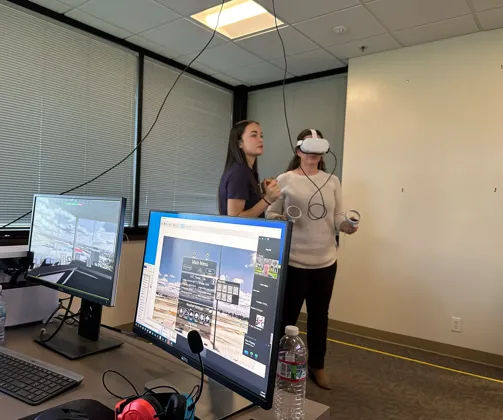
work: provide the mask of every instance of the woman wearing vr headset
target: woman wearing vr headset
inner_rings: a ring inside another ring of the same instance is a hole
[[[264,217],[264,213],[267,207],[275,202],[280,195],[279,188],[275,180],[266,180],[260,187],[257,166],[257,157],[263,154],[263,134],[260,126],[257,122],[246,120],[233,125],[229,138],[228,150],[224,172],[221,178],[218,194],[219,214],[224,215],[246,217]]]
[[[340,231],[349,234],[355,233],[357,229],[347,221],[342,210],[342,198],[341,185],[338,178],[325,172],[325,165],[321,154],[304,153],[301,149],[303,141],[309,138],[319,138],[322,144],[328,144],[319,130],[305,129],[298,135],[296,153],[289,165],[288,171],[277,178],[282,192],[281,197],[267,209],[267,218],[290,218],[290,209],[294,208],[297,212],[294,221],[283,311],[283,330],[288,325],[296,325],[304,300],[306,303],[308,316],[307,339],[309,354],[309,375],[320,388],[331,389],[330,382],[324,370],[324,363],[328,325],[328,313],[337,267],[337,256],[336,233]],[[315,141],[313,150],[319,151]]]

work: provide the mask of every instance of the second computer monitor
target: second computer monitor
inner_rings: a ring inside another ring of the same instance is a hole
[[[113,306],[115,302],[118,269],[123,232],[125,206],[126,200],[122,198],[111,198],[53,195],[35,195],[33,206],[29,245],[29,249],[33,257],[33,266],[28,273],[28,278],[47,286],[104,306]]]
[[[188,332],[195,329],[200,333],[205,347],[203,358],[207,374],[228,388],[260,406],[270,408],[273,394],[278,341],[281,334],[279,324],[290,239],[290,223],[281,221],[182,214],[152,211],[150,217],[134,331],[197,368],[197,358],[190,350],[187,339]]]

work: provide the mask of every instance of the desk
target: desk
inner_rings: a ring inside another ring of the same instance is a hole
[[[166,375],[172,375],[188,369],[194,370],[155,346],[128,336],[107,331],[102,333],[117,337],[124,341],[124,345],[118,349],[95,355],[76,361],[70,361],[50,351],[35,343],[32,339],[40,330],[40,325],[8,329],[6,333],[6,346],[10,349],[20,352],[45,362],[76,372],[84,377],[83,383],[78,387],[38,406],[32,407],[6,395],[0,393],[0,419],[5,420],[16,420],[23,417],[66,402],[79,399],[94,399],[111,408],[115,406],[117,399],[109,395],[102,385],[102,373],[108,369],[116,370],[128,377],[140,392],[144,390],[144,383]],[[306,399],[306,420],[330,420],[330,407]],[[273,410],[267,411],[254,407],[233,417],[238,420],[274,420],[274,414]],[[128,385],[115,375],[110,374],[107,378],[107,386],[117,394],[126,396],[132,393]]]

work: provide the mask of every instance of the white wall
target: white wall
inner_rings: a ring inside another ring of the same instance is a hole
[[[338,157],[337,176],[341,175],[343,147],[345,111],[346,101],[347,75],[344,74],[291,84],[286,86],[286,95],[288,116],[292,139],[295,144],[299,132],[306,128],[314,128],[319,129],[330,143],[332,152]],[[286,171],[287,166],[293,155],[290,146],[285,121],[283,103],[282,86],[250,92],[248,103],[248,118],[258,121],[261,125],[264,132],[264,155],[259,158],[259,170],[261,178],[268,177],[275,177]],[[332,171],[334,163],[333,157],[328,156],[326,160],[327,170]]]
[[[359,234],[343,240],[339,273],[330,313],[332,318],[350,323],[503,355],[503,114],[503,31],[492,31],[352,60],[349,67],[348,96],[344,156],[343,185],[346,204],[362,211],[363,220]],[[462,318],[462,334],[450,332],[452,316]]]

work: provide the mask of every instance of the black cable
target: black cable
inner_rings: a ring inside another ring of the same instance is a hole
[[[65,322],[68,316],[69,311],[73,301],[73,296],[71,296],[68,306],[66,309],[63,319],[58,326],[55,331],[51,334],[49,338],[45,339],[43,337],[45,332],[46,332],[45,328],[48,324],[48,322],[46,322],[45,326],[41,329],[40,336],[40,342],[42,343],[46,343],[53,339],[58,333],[61,329]],[[61,309],[61,302],[58,307],[58,310]],[[53,314],[53,316],[56,312],[56,310]]]
[[[142,395],[143,396],[144,396],[148,393],[158,389],[169,389],[173,391],[174,393],[179,394],[179,391],[174,388],[174,387],[163,385],[159,386],[157,386],[146,390]]]
[[[89,184],[100,178],[120,165],[133,155],[148,137],[157,123],[161,113],[169,96],[181,77],[185,74],[187,70],[205,51],[213,40],[216,34],[224,4],[226,0],[222,0],[215,27],[210,38],[203,48],[185,67],[181,73],[179,73],[165,97],[153,123],[145,135],[130,152],[124,158],[114,165],[91,179],[75,187],[67,190],[58,195],[65,195]],[[30,211],[8,223],[0,227],[1,231],[32,213],[32,211]]]
[[[138,337],[134,333],[122,330],[118,328],[106,325],[107,324],[100,324],[101,327],[108,329],[112,331],[126,335],[132,337]]]
[[[201,355],[202,354],[198,353],[201,371],[201,379],[198,392],[196,395],[197,395],[193,403],[193,405],[194,407],[199,400],[201,396],[203,391],[204,379],[204,366]]]
[[[108,393],[113,396],[121,400],[123,400],[127,398],[128,397],[122,397],[110,391],[110,390],[107,386],[105,380],[106,375],[110,373],[113,373],[117,375],[126,381],[131,387],[134,391],[137,397],[141,396],[140,395],[136,388],[129,379],[128,380],[125,376],[118,372],[114,370],[108,370],[103,373],[102,378],[102,382],[103,386]]]
[[[326,217],[328,212],[326,207],[324,198],[321,190],[330,180],[335,172],[337,163],[337,159],[334,154],[331,152],[336,159],[336,162],[333,170],[324,184],[320,187],[310,178],[300,164],[299,167],[304,174],[313,185],[315,186],[316,190],[308,203],[308,210],[307,215],[312,220],[320,220]],[[284,42],[279,29],[275,4],[275,0],[272,0],[272,4],[276,31],[282,46],[284,61],[284,71],[282,87],[282,91],[284,114],[285,122],[288,134],[289,143],[294,155],[296,155],[296,149],[293,145],[287,112],[286,95],[286,83],[288,66],[287,61],[287,56]],[[321,216],[316,216],[311,209],[315,207],[322,207],[322,212]],[[319,192],[321,199],[321,203],[311,203]]]

